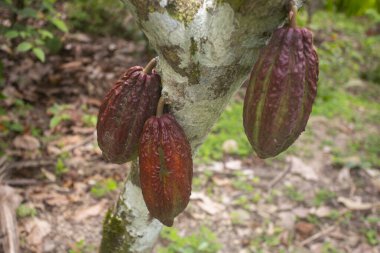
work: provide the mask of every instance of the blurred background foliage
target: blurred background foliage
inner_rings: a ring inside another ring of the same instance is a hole
[[[114,36],[136,40],[140,40],[145,38],[143,34],[134,22],[128,22],[133,18],[119,0],[95,0],[91,1],[83,0],[68,1],[46,0],[5,0],[0,2],[0,14],[6,18],[9,17],[10,22],[0,24],[0,34],[4,35],[5,39],[0,40],[2,47],[7,49],[8,52],[17,54],[31,52],[41,61],[44,62],[46,53],[57,54],[62,47],[62,42],[68,33],[80,32],[87,33],[96,36]]]
[[[83,0],[61,1],[53,0],[5,0],[0,2],[0,14],[11,17],[11,23],[0,24],[0,33],[4,35],[6,40],[1,40],[2,46],[8,46],[10,50],[14,50],[18,53],[32,52],[41,62],[45,61],[45,53],[58,53],[62,46],[62,38],[69,32],[82,32],[91,34],[97,36],[113,36],[122,37],[128,39],[139,40],[144,39],[144,35],[138,28],[134,22],[129,22],[132,18],[121,1],[115,0],[93,0],[91,1]],[[364,15],[371,16],[379,22],[380,0],[322,0],[318,1],[308,1],[309,19],[317,9],[323,9],[333,12],[340,12],[344,13],[348,16],[353,16]]]

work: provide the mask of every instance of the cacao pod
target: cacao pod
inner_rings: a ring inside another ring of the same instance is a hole
[[[243,118],[243,122],[246,134],[254,150],[260,158],[266,158],[275,156],[287,149],[299,136],[304,130],[311,112],[313,103],[316,97],[318,76],[319,72],[318,65],[318,56],[313,46],[312,33],[304,28],[283,27],[274,32],[267,46],[263,49],[258,58],[251,73],[250,79],[244,101]]]
[[[151,215],[162,222],[165,226],[172,226],[175,217],[185,209],[188,204],[191,192],[191,186],[193,171],[191,148],[184,132],[173,116],[168,113],[158,117],[154,116],[148,119],[144,126],[140,141],[139,157],[140,175],[140,182],[144,200]]]
[[[155,115],[157,104],[160,97],[161,89],[160,77],[154,70],[150,73],[152,67],[156,63],[152,61],[145,69],[139,66],[129,68],[123,76],[115,84],[105,97],[100,107],[97,126],[97,138],[99,146],[107,160],[120,164],[131,160],[138,155],[138,143],[145,122],[150,116]]]

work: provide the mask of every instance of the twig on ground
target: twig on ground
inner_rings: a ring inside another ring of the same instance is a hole
[[[69,152],[77,148],[87,144],[88,143],[94,140],[94,136],[92,133],[91,135],[85,138],[81,141],[78,143],[68,146],[67,146],[60,151],[57,155],[58,156],[64,153]]]
[[[336,227],[335,225],[333,226],[331,226],[317,233],[301,242],[300,241],[300,246],[302,247],[310,243],[327,235],[333,231]]]
[[[287,174],[291,171],[292,167],[292,161],[290,161],[288,168],[280,174],[275,177],[271,182],[269,182],[267,190],[268,192],[274,187],[282,180],[285,178]]]
[[[9,179],[4,181],[4,184],[12,186],[23,186],[34,185],[39,183],[43,183],[43,182],[35,180],[36,179]]]
[[[51,160],[29,160],[25,161],[15,162],[9,164],[6,169],[7,170],[11,171],[12,170],[19,169],[32,168],[46,166],[50,166],[55,164],[55,162]]]

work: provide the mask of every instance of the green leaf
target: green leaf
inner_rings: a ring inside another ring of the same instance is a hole
[[[19,36],[19,32],[14,30],[9,30],[11,31],[6,32],[5,37],[9,38],[7,39],[11,39],[15,38]]]
[[[54,36],[51,32],[47,30],[42,29],[38,31],[41,35],[43,38],[48,38],[52,39]]]
[[[23,41],[25,42],[20,43],[17,47],[16,50],[19,52],[25,52],[30,50],[33,46],[31,43],[27,42]]]
[[[41,48],[33,48],[33,50],[32,50],[35,56],[42,62],[46,61],[45,60],[45,54]]]
[[[19,11],[19,14],[23,17],[29,17],[36,18],[37,16],[37,11],[31,8],[27,7],[28,8],[25,8]]]
[[[57,18],[52,18],[51,21],[57,28],[63,32],[67,33],[68,31],[68,29],[65,23],[61,19]]]
[[[39,40],[38,38],[34,40],[34,44],[39,46],[44,45],[44,41],[40,39]]]

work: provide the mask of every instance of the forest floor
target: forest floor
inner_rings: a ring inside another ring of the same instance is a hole
[[[366,20],[349,20],[344,17],[321,13],[315,16],[316,24],[311,26],[316,35],[315,41],[320,57],[321,72],[318,97],[306,130],[291,148],[276,158],[265,160],[258,159],[252,152],[242,130],[242,103],[244,96],[244,87],[237,93],[198,153],[194,169],[193,190],[189,206],[175,221],[173,228],[164,228],[154,252],[226,252],[359,253],[380,253],[380,84],[368,74],[376,63],[374,38],[365,36],[365,31],[371,23]],[[95,128],[98,108],[105,93],[116,79],[130,66],[142,65],[155,56],[148,52],[144,43],[137,43],[117,38],[98,38],[80,33],[72,33],[65,38],[64,48],[59,55],[48,56],[46,63],[40,63],[31,57],[13,58],[0,51],[7,80],[0,93],[0,176],[2,194],[0,201],[16,207],[18,233],[22,252],[88,253],[97,251],[101,238],[102,221],[108,208],[113,206],[130,165],[116,165],[105,162],[96,143]]]

